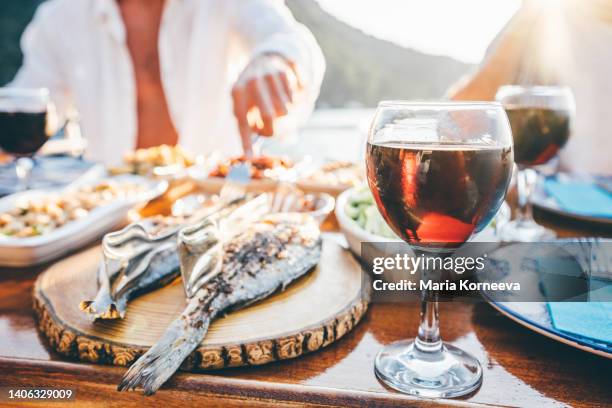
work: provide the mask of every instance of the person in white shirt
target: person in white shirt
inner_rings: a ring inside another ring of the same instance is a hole
[[[271,137],[276,131],[277,119],[288,114],[296,124],[310,113],[318,94],[325,67],[323,56],[312,34],[294,19],[281,0],[49,0],[41,5],[22,37],[23,65],[10,85],[17,87],[47,87],[60,113],[75,108],[79,116],[83,134],[88,141],[87,157],[108,163],[117,163],[125,152],[136,148],[179,143],[195,153],[207,153],[215,150],[237,155],[242,150],[250,154],[252,133]]]
[[[450,98],[460,100],[492,100],[500,86],[508,84],[535,85],[559,84],[569,86],[573,91],[576,101],[576,117],[572,134],[566,146],[560,152],[560,169],[568,171],[612,176],[612,160],[610,155],[612,144],[612,117],[610,106],[612,91],[612,0],[524,0],[522,6],[489,48],[487,55],[478,70],[455,85],[449,92]]]

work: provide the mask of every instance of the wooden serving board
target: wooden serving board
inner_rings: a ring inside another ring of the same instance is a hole
[[[357,324],[367,309],[369,297],[369,280],[351,254],[332,241],[324,240],[321,260],[317,268],[291,285],[285,290],[242,310],[236,311],[214,321],[205,339],[186,361],[181,368],[193,371],[237,366],[266,364],[273,361],[293,358],[324,347],[341,338]],[[129,304],[125,319],[91,322],[78,306],[80,300],[92,298],[96,291],[96,272],[101,256],[101,248],[94,247],[54,264],[39,276],[34,287],[34,307],[38,315],[38,326],[52,348],[64,356],[81,361],[124,366],[129,365],[160,338],[168,325],[181,313],[186,303],[181,281],[176,281],[165,287],[135,299]]]

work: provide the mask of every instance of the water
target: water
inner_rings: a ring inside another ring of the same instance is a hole
[[[308,154],[318,160],[337,160],[364,163],[365,147],[370,122],[374,114],[375,109],[322,109],[314,112],[304,127],[295,135],[282,140],[272,139],[266,140],[263,149],[266,154],[277,155],[286,155],[294,159],[298,159]]]

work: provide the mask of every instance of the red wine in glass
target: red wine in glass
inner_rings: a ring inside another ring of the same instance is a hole
[[[49,92],[45,89],[0,88],[0,147],[5,152],[17,158],[16,163],[16,171],[21,189],[27,189],[31,172],[34,165],[32,158],[37,151],[43,146],[50,136],[49,111],[52,106],[49,100]]]
[[[504,199],[505,193],[511,178],[513,163],[513,155],[511,147],[446,144],[427,145],[415,143],[386,141],[382,143],[368,143],[366,156],[368,183],[383,217],[391,227],[403,240],[416,247],[435,249],[456,248],[485,227],[493,217]]]
[[[567,143],[570,135],[570,112],[566,110],[534,107],[527,107],[505,106],[514,138],[515,160],[518,165],[531,166],[544,164],[557,155],[558,151]]]
[[[47,129],[47,111],[35,112],[20,112],[0,111],[0,149],[15,156],[30,156],[37,152],[46,142],[48,138]]]

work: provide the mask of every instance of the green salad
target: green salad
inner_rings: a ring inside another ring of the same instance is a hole
[[[371,193],[367,187],[360,187],[349,197],[345,206],[345,213],[359,225],[363,229],[372,234],[388,238],[397,238],[396,234],[390,229],[378,210]]]

